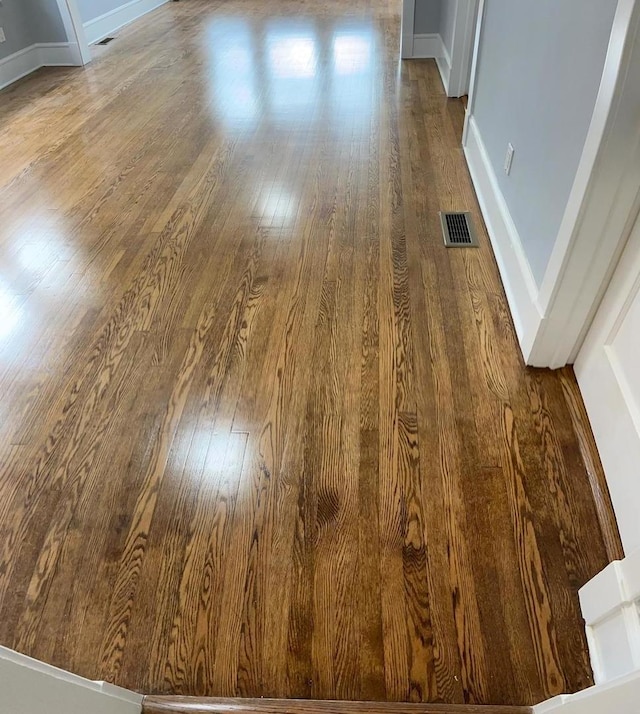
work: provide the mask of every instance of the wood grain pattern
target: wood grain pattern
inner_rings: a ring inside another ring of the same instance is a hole
[[[498,273],[460,148],[463,106],[446,98],[433,61],[399,62],[400,6],[396,1],[193,0],[165,5],[122,31],[85,69],[44,69],[0,93],[0,643],[84,675],[154,694],[524,706],[592,683],[576,590],[621,552],[611,506],[573,374],[528,370],[523,366]],[[444,250],[437,211],[470,209],[481,239],[478,250]],[[405,707],[396,714],[439,712]],[[358,711],[381,711],[367,702]]]
[[[157,696],[146,696],[143,702],[143,714],[162,714],[166,712],[193,712],[225,714],[395,714],[532,714],[532,708],[524,706],[513,706],[430,704],[381,703],[372,701],[288,700],[262,699],[234,699]]]

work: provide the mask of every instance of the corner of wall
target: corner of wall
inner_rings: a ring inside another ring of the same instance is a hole
[[[538,287],[525,254],[520,237],[500,188],[474,116],[469,115],[466,122],[463,147],[468,166],[497,261],[522,353],[528,364],[536,336],[544,324],[544,317],[538,302]]]
[[[31,45],[0,60],[0,90],[42,67],[47,66],[81,66],[82,62],[78,45],[74,43],[64,42],[57,43],[40,43]]]
[[[582,612],[585,622],[590,655],[596,684],[601,684],[634,672],[640,673],[640,550],[636,550],[622,560],[612,562],[581,589],[579,593]]]
[[[446,94],[450,97],[450,89],[451,59],[444,42],[440,36],[441,49],[440,54],[436,58],[438,68]]]
[[[422,33],[413,35],[413,53],[410,59],[436,59],[442,54],[443,50],[442,40],[439,34],[435,33]]]

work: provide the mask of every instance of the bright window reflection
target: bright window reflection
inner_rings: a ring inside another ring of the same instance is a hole
[[[303,78],[316,76],[316,54],[315,41],[312,37],[298,36],[271,36],[268,41],[269,47],[268,53],[271,71],[274,76],[280,78],[291,78],[296,77]]]
[[[306,119],[312,120],[316,113],[319,100],[319,94],[317,76],[318,50],[316,37],[310,24],[303,22],[282,20],[273,22],[267,29],[265,44],[266,66],[269,74],[268,97],[270,113],[278,121],[300,121]]]
[[[213,111],[226,124],[238,124],[243,126],[256,120],[258,113],[254,60],[252,48],[252,37],[246,22],[239,19],[218,19],[208,27],[206,38],[211,61]]]
[[[370,71],[371,59],[371,39],[363,34],[339,34],[334,37],[333,46],[333,52],[335,73],[338,75],[361,74]]]
[[[297,200],[287,187],[278,183],[274,183],[271,187],[263,192],[258,199],[257,208],[261,225],[270,226],[285,226],[295,217],[298,206]]]
[[[23,311],[18,302],[17,296],[13,296],[7,289],[0,285],[0,338],[6,337],[13,332],[20,322],[22,317]]]
[[[362,127],[370,121],[375,95],[375,60],[374,41],[371,28],[366,27],[360,28],[351,27],[336,31],[332,44],[333,58],[333,73],[331,79],[331,90],[332,114],[341,130],[350,127]]]

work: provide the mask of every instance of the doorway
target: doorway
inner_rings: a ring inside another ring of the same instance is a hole
[[[447,97],[461,97],[469,93],[474,43],[477,30],[478,18],[479,0],[403,0],[402,59],[432,58],[436,60]]]
[[[77,47],[76,59],[79,66],[87,65],[91,60],[91,55],[85,32],[78,8],[75,0],[57,0],[59,10],[65,29],[68,41]]]

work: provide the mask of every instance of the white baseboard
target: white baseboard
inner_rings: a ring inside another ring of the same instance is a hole
[[[443,50],[443,45],[441,37],[438,33],[431,33],[429,34],[415,34],[413,38],[413,50],[412,59],[434,59],[440,56]]]
[[[413,53],[409,59],[435,59],[437,64],[446,94],[449,95],[449,80],[451,72],[451,60],[440,34],[436,33],[428,34],[415,34],[413,37]]]
[[[640,671],[627,676],[619,678],[606,684],[595,686],[571,695],[561,695],[533,707],[533,714],[638,714],[638,704],[640,700]]]
[[[82,60],[79,48],[76,43],[62,42],[64,43],[41,43],[37,45],[39,53],[41,66],[82,66]]]
[[[490,162],[476,123],[471,115],[468,119],[463,147],[476,193],[489,234],[498,265],[520,345],[526,362],[529,358],[533,342],[543,320],[543,315],[538,303],[538,289],[516,228]]]
[[[87,40],[90,45],[95,43],[114,33],[117,30],[169,1],[170,0],[132,0],[113,10],[83,24],[85,31]]]
[[[60,43],[41,43],[32,45],[8,56],[0,61],[0,89],[5,87],[23,77],[44,66],[82,66],[79,48],[75,43],[62,42]]]
[[[0,709],[15,714],[31,714],[45,711],[49,714],[68,714],[84,712],[95,714],[140,714],[143,696],[105,682],[89,680],[0,646],[0,687],[2,704]]]
[[[443,41],[441,40],[441,53],[435,58],[446,94],[449,96],[449,83],[451,71],[451,60],[449,54]]]
[[[585,621],[588,642],[595,682],[599,684],[607,682],[635,671],[640,674],[640,550],[636,550],[621,561],[614,561],[583,587],[579,593],[582,613]]]

